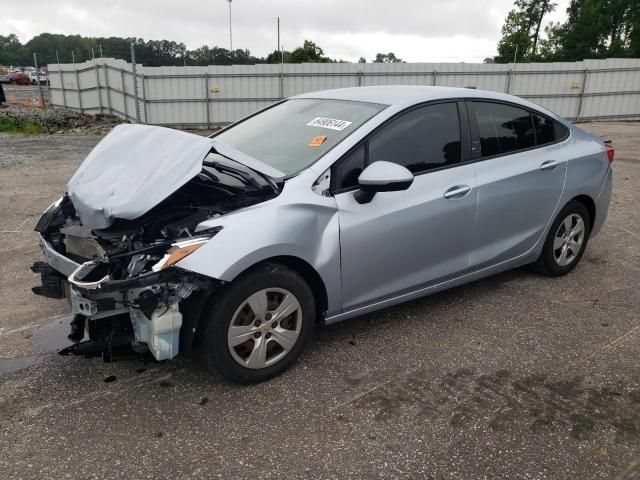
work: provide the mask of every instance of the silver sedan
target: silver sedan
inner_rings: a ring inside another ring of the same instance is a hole
[[[117,127],[90,154],[68,183],[67,193],[44,213],[37,227],[45,261],[33,265],[44,281],[35,293],[50,296],[70,295],[74,316],[70,338],[76,343],[64,353],[99,354],[110,360],[113,349],[131,345],[162,360],[189,353],[196,343],[206,364],[234,382],[257,382],[278,375],[296,360],[318,322],[333,323],[527,264],[549,277],[568,274],[579,262],[590,238],[597,234],[605,221],[612,189],[613,147],[549,111],[514,96],[477,90],[431,87],[390,86],[341,89],[302,95],[277,103],[230,126],[209,138],[159,127],[131,125]]]

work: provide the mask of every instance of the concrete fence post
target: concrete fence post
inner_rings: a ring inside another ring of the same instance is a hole
[[[98,105],[100,114],[104,113],[103,112],[102,95],[101,97],[102,90],[99,75],[99,67],[96,62],[95,58],[94,57],[93,62],[94,63],[93,68],[95,72],[96,81]]]
[[[148,114],[146,90],[146,81],[144,73],[141,74],[142,96],[143,107],[144,117],[144,122],[142,123],[149,123],[148,118]]]
[[[585,93],[588,79],[588,73],[589,73],[586,67],[583,72],[583,79],[579,95],[577,110],[576,117],[576,121],[579,121],[582,115],[583,103]]]
[[[112,105],[111,100],[111,89],[109,83],[109,73],[108,69],[105,64],[104,59],[103,57],[102,59],[102,69],[104,73],[106,93],[107,105],[109,115],[113,115]]]
[[[58,68],[58,72],[60,79],[61,89],[62,95],[63,109],[67,110],[66,95],[64,81],[63,71],[60,65],[59,56],[57,49],[56,52],[56,56]]]
[[[135,115],[136,123],[141,123],[140,118],[139,95],[138,96],[137,71],[135,57],[135,50],[133,42],[131,42],[131,63],[132,69],[133,87],[135,111]]]
[[[78,99],[79,109],[81,114],[84,114],[84,112],[82,100],[82,95],[79,77],[79,75],[75,61],[75,56],[73,50],[72,53],[72,57],[75,76],[77,93],[78,95]]]
[[[507,72],[507,77],[505,89],[505,93],[510,93],[511,89],[512,78],[513,74],[514,74],[513,69],[509,69],[508,74]]]
[[[125,118],[127,121],[131,119],[128,113],[128,109],[127,105],[128,103],[125,80],[124,71],[123,69],[120,70],[121,76],[122,91],[123,105]]]
[[[207,129],[210,129],[210,123],[211,125],[210,116],[210,105],[209,80],[209,76],[208,72],[205,72],[204,76],[205,98],[206,120],[207,125]]]
[[[284,99],[284,71],[281,71],[280,74],[280,98],[283,99]]]

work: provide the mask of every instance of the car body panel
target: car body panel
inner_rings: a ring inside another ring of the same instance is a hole
[[[327,291],[329,314],[339,313],[341,309],[339,225],[335,198],[314,194],[310,187],[316,177],[313,172],[307,171],[287,181],[280,195],[274,199],[200,223],[198,229],[203,230],[221,226],[222,230],[204,246],[178,263],[178,267],[224,281],[231,281],[243,272],[261,261],[282,256],[295,257],[311,265],[321,277]]]
[[[343,305],[345,309],[353,308],[429,284],[447,277],[456,276],[468,270],[476,209],[475,168],[472,163],[453,168],[417,175],[407,191],[377,193],[370,203],[360,204],[355,200],[353,192],[340,193],[336,195],[340,218],[340,233],[342,257],[342,277]],[[449,188],[462,184],[470,186],[472,190],[462,198],[445,199],[443,195]]]
[[[566,152],[562,144],[558,144],[475,162],[477,175],[478,204],[471,258],[471,266],[482,267],[515,257],[529,250],[541,237],[556,210],[564,188],[567,166]],[[541,165],[546,161],[556,161],[559,165],[551,170],[540,170]]]
[[[613,187],[613,171],[611,167],[609,167],[605,180],[602,186],[602,189],[596,200],[595,217],[591,230],[590,237],[593,237],[600,232],[604,224],[608,214],[608,208],[611,199]]]

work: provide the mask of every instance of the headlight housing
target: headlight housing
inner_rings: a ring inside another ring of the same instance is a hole
[[[206,233],[206,235],[202,235],[173,243],[171,247],[159,262],[152,266],[152,270],[155,272],[171,267],[207,243],[214,235],[220,231],[222,227],[215,227],[198,233]]]
[[[168,268],[172,266],[201,247],[208,242],[209,237],[205,238],[191,239],[190,240],[174,243],[161,260],[154,265],[151,269],[155,272]]]

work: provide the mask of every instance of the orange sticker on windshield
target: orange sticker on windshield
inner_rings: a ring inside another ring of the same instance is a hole
[[[311,139],[311,140],[308,145],[310,147],[318,147],[327,139],[327,135],[318,135]]]

